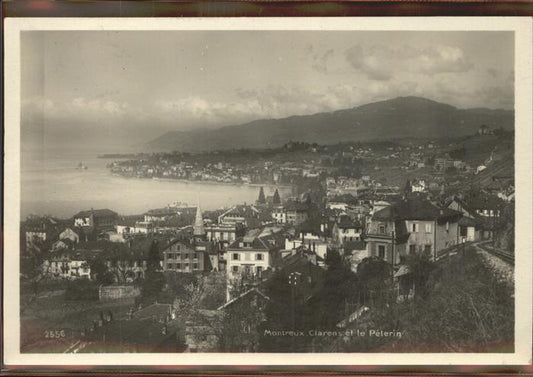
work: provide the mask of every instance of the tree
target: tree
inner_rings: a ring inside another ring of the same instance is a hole
[[[150,270],[155,271],[160,270],[161,266],[160,264],[161,260],[160,252],[159,251],[159,244],[157,239],[154,239],[151,245],[148,253],[147,262],[147,270]]]
[[[162,291],[165,286],[166,282],[165,277],[163,273],[159,271],[147,270],[143,281],[141,287],[141,299],[146,302],[154,302]]]
[[[257,329],[260,336],[259,341],[260,342],[259,349],[263,352],[296,352],[304,348],[309,340],[307,337],[287,337],[269,336],[264,333],[268,331],[299,330],[305,333],[307,328],[313,328],[309,325],[308,308],[301,293],[296,286],[289,284],[289,276],[284,270],[279,270],[274,273],[271,279],[269,279],[266,285],[266,293],[269,297],[276,298],[267,303],[264,309],[265,320]],[[316,316],[318,312],[314,311],[312,315]]]
[[[258,199],[258,203],[261,204],[265,204],[266,202],[264,191],[263,187],[261,186]]]
[[[262,337],[264,331],[261,325],[265,319],[265,300],[262,300],[253,293],[241,300],[234,302],[228,307],[223,309],[224,313],[224,317],[220,324],[221,332],[219,339],[219,350],[225,352],[255,352],[259,351]]]
[[[434,266],[431,260],[430,253],[419,250],[420,251],[406,256],[405,263],[409,270],[412,277],[415,291],[415,300],[423,298],[427,296],[429,288],[427,284]]]
[[[389,263],[379,258],[373,257],[363,259],[357,268],[357,279],[359,290],[359,295],[358,299],[360,303],[369,306],[379,306],[383,304],[387,304],[392,274],[392,269]]]
[[[328,308],[328,310],[320,311],[319,319],[318,323],[328,328],[332,328],[344,317],[349,314],[349,303],[353,302],[356,296],[356,276],[351,270],[349,266],[343,259],[337,250],[328,250],[325,260],[327,267],[323,286],[318,295],[321,307]]]
[[[507,352],[513,348],[514,330],[514,304],[513,285],[506,282],[491,266],[484,262],[483,257],[475,252],[475,248],[468,248],[464,256],[458,255],[452,258],[449,263],[443,263],[434,268],[427,282],[428,295],[414,302],[414,311],[407,307],[400,314],[406,335],[402,341],[410,352],[495,352]]]
[[[279,189],[276,189],[274,194],[273,197],[273,204],[281,204],[281,201],[280,196],[278,190]]]
[[[35,300],[42,286],[42,282],[46,277],[48,264],[44,263],[49,259],[51,245],[49,241],[45,241],[37,237],[35,237],[27,246],[26,250],[20,255],[20,269],[21,289],[28,293],[21,301],[21,306],[23,310],[26,308],[26,304],[28,305]]]
[[[93,277],[98,284],[108,285],[113,283],[114,279],[113,280],[113,275],[109,270],[107,266],[102,258],[96,258],[90,262],[90,270]]]

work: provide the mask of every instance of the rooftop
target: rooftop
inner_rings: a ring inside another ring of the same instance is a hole
[[[100,217],[115,217],[119,215],[115,212],[109,209],[92,209],[90,210],[81,211],[75,215],[74,214],[74,218],[91,216],[92,215],[97,218]]]
[[[411,198],[397,202],[392,205],[382,209],[374,214],[372,220],[434,220],[459,219],[462,215],[460,212],[446,208],[443,209],[439,208],[430,202],[420,198]]]

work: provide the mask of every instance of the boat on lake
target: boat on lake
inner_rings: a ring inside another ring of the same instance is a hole
[[[81,162],[80,162],[77,167],[76,169],[79,170],[86,170],[89,168]]]

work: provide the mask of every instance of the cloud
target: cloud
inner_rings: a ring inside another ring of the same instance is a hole
[[[403,46],[391,47],[383,45],[375,45],[369,46],[362,44],[351,46],[345,53],[346,59],[352,67],[366,75],[369,79],[380,81],[387,81],[403,73],[421,73],[427,75],[433,75],[443,73],[456,73],[465,72],[471,69],[473,65],[464,55],[463,50],[457,47],[442,45],[438,45],[423,49],[418,49],[411,46]]]
[[[82,97],[73,98],[72,100],[62,101],[47,99],[40,97],[34,97],[23,101],[22,105],[23,111],[23,118],[30,119],[37,118],[46,120],[71,119],[78,119],[90,122],[96,122],[105,119],[118,119],[131,116],[135,112],[128,103],[109,100],[97,99],[90,99]]]
[[[393,70],[390,65],[394,54],[390,48],[383,46],[370,46],[366,47],[361,45],[356,45],[347,50],[346,57],[349,63],[356,69],[364,73],[371,79],[380,81],[383,80],[389,80],[393,75]]]
[[[328,64],[329,60],[333,57],[334,53],[333,49],[330,49],[322,53],[317,53],[312,55],[311,58],[311,64],[312,68],[321,73],[328,73]]]

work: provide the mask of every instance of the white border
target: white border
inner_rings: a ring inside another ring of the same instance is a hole
[[[532,205],[532,148],[532,19],[527,17],[429,17],[381,18],[192,18],[180,19],[158,18],[5,18],[5,76],[4,210],[4,364],[9,365],[243,365],[502,365],[520,365],[531,364],[532,344]],[[329,354],[99,354],[20,354],[19,349],[20,342],[19,299],[19,283],[20,163],[20,34],[21,30],[379,30],[460,31],[477,30],[486,31],[503,30],[515,32],[515,105],[516,143],[515,174],[517,203],[516,208],[516,295],[515,352],[511,354],[350,354],[343,353]]]

